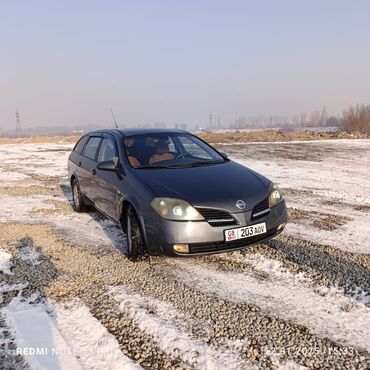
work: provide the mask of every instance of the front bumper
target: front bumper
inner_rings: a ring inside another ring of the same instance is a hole
[[[174,257],[185,257],[193,255],[201,255],[217,253],[231,250],[235,250],[270,239],[280,233],[283,228],[279,229],[279,226],[287,222],[288,215],[285,203],[284,201],[272,208],[270,214],[253,221],[251,221],[251,211],[242,212],[233,214],[239,225],[214,227],[205,221],[197,222],[185,222],[171,221],[163,219],[158,220],[158,217],[152,217],[146,220],[146,240],[150,254],[162,255],[166,255]],[[228,242],[225,241],[224,231],[230,229],[256,224],[266,222],[267,233],[262,234],[251,237]],[[175,252],[173,249],[173,244],[189,244],[189,253],[185,254]]]

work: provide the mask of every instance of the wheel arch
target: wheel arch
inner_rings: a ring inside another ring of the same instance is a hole
[[[70,177],[70,183],[72,186],[72,182],[78,178],[76,176],[73,172]]]
[[[140,212],[140,208],[138,202],[133,198],[124,198],[122,197],[119,202],[118,205],[118,212],[117,212],[122,229],[126,232],[126,226],[124,222],[123,221],[125,220],[127,212],[128,207],[131,206],[135,211],[139,220],[141,229],[146,243],[146,237],[144,221],[142,216]]]
[[[139,210],[140,208],[138,204],[135,200],[136,199],[126,198],[122,198],[119,202],[118,209],[118,215],[122,230],[126,233],[126,225],[124,221],[126,217],[128,208],[130,206],[132,206],[136,213],[137,214],[141,229],[144,240],[147,246],[147,239],[145,226],[143,218]]]

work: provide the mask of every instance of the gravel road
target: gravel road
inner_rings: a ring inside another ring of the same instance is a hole
[[[264,174],[279,183],[285,193],[291,221],[286,231],[276,239],[237,252],[181,260],[162,257],[150,257],[134,264],[125,257],[125,236],[117,227],[94,211],[79,215],[70,208],[70,188],[66,178],[65,166],[71,144],[46,143],[36,144],[0,145],[0,153],[5,158],[0,169],[0,251],[3,255],[3,268],[0,261],[0,369],[19,369],[36,368],[29,356],[16,353],[20,338],[8,316],[14,302],[26,302],[28,306],[43,308],[70,348],[77,346],[66,323],[69,317],[56,314],[63,308],[67,313],[82,307],[96,319],[100,329],[118,349],[119,359],[108,351],[93,361],[86,356],[75,356],[83,369],[98,369],[101,363],[112,369],[124,368],[119,361],[128,361],[125,368],[165,369],[370,369],[370,200],[361,189],[370,188],[370,179],[367,171],[370,155],[370,140],[336,140],[313,143],[291,143],[220,145],[220,150],[230,153],[232,158]],[[93,350],[103,344],[90,333],[76,328],[81,337]],[[80,316],[81,325],[88,318]],[[338,176],[346,180],[339,183]]]

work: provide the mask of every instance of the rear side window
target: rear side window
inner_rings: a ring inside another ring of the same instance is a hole
[[[98,157],[98,162],[113,160],[113,157],[117,155],[116,154],[115,146],[112,140],[105,138],[104,138],[100,147]]]
[[[79,152],[77,153],[82,153],[82,151],[88,139],[88,136],[85,136],[83,137],[79,140],[75,146],[74,151]]]
[[[84,151],[84,155],[89,158],[95,160],[96,152],[100,142],[101,138],[99,137],[91,137],[85,147]]]

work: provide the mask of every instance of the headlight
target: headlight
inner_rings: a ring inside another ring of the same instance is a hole
[[[151,205],[160,216],[166,219],[172,220],[187,221],[195,221],[204,220],[203,216],[198,212],[195,208],[185,201],[179,199],[169,198],[154,198],[151,203]]]
[[[269,194],[269,206],[270,208],[278,204],[283,200],[283,196],[281,191],[277,185],[273,183],[270,185]]]

